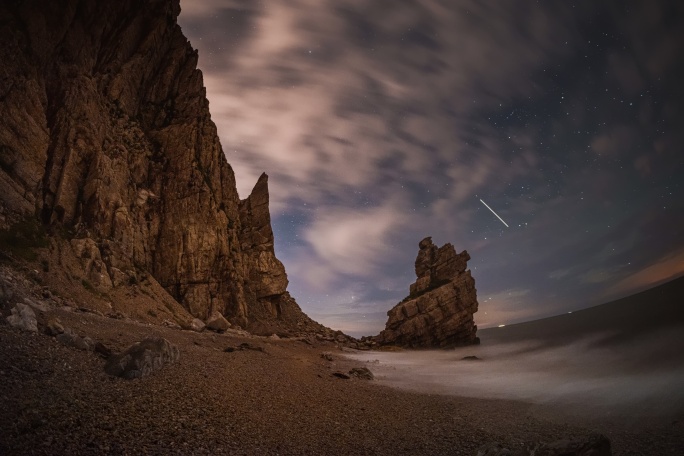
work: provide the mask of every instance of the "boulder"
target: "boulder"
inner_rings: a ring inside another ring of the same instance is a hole
[[[11,311],[11,315],[6,318],[7,322],[12,326],[27,331],[38,332],[36,316],[32,308],[28,304],[17,303],[15,307]]]
[[[190,323],[190,329],[197,332],[200,332],[204,330],[206,326],[204,322],[198,318],[194,318]]]
[[[221,313],[215,310],[206,321],[206,327],[212,330],[219,331],[224,331],[230,328],[231,324],[227,321]]]
[[[105,372],[111,375],[121,377],[127,379],[131,379],[144,377],[162,368],[164,365],[178,361],[180,355],[177,347],[173,345],[167,340],[163,338],[148,338],[133,345],[120,354],[110,356],[105,366]]]

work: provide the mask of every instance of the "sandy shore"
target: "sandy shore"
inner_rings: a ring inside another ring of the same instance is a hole
[[[281,340],[205,332],[198,333],[117,320],[88,313],[55,309],[44,315],[58,317],[63,325],[119,351],[149,335],[165,337],[180,348],[181,360],[146,378],[129,381],[109,376],[103,372],[104,360],[96,354],[64,346],[48,335],[22,332],[0,322],[0,373],[2,409],[0,413],[0,454],[379,454],[449,454],[474,455],[480,445],[495,440],[514,447],[530,441],[547,441],[594,432],[604,432],[613,442],[614,454],[679,454],[684,445],[684,428],[680,422],[625,429],[607,422],[600,425],[566,421],[535,413],[530,403],[414,393],[382,386],[382,382],[333,377],[332,372],[345,372],[362,363],[347,359],[332,342]],[[223,351],[246,341],[265,350]],[[333,362],[321,358],[322,352],[332,352]]]

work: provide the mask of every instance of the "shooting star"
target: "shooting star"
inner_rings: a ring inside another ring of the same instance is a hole
[[[481,199],[480,198],[480,202],[492,212],[506,227],[510,227],[509,226],[498,214]]]

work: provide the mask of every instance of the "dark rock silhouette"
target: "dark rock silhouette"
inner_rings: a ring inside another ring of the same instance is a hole
[[[410,295],[389,311],[386,327],[374,340],[380,345],[396,345],[415,348],[448,347],[478,343],[473,317],[478,307],[474,280],[466,266],[470,257],[466,250],[457,255],[454,248],[450,243],[438,248],[432,242],[432,238],[428,237],[419,242],[419,251],[415,264],[417,279],[410,287]]]

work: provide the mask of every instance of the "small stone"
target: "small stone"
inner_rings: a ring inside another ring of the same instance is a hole
[[[197,332],[200,332],[204,330],[206,326],[204,322],[198,318],[194,318],[190,323],[190,329]]]
[[[349,372],[350,375],[358,378],[368,380],[372,380],[374,379],[374,375],[372,373],[368,368],[364,367],[355,367],[357,368],[352,368]]]
[[[23,300],[25,304],[29,305],[30,306],[36,311],[43,312],[47,312],[49,309],[45,303],[28,298],[24,298]]]
[[[94,346],[94,351],[101,356],[106,359],[110,357],[112,354],[112,350],[101,342],[97,342]]]
[[[244,342],[239,345],[238,349],[243,350],[252,350],[257,351],[264,352],[266,351],[262,347],[253,345],[249,343],[245,342]]]
[[[55,337],[57,341],[63,344],[63,345],[73,347],[84,351],[88,351],[92,350],[94,343],[89,337],[81,337],[70,329],[69,328],[65,328],[63,333],[59,334]]]
[[[55,318],[51,319],[47,322],[46,331],[47,334],[54,337],[59,335],[60,334],[64,333],[64,328],[59,320],[59,319]]]
[[[167,319],[165,319],[162,321],[162,325],[170,328],[177,329],[181,329],[181,326],[176,323],[171,321]]]
[[[469,355],[462,358],[461,359],[461,360],[470,361],[481,361],[482,359],[476,356],[472,355]]]
[[[350,376],[341,372],[335,372],[331,374],[332,376],[343,379],[350,379]]]
[[[13,291],[9,286],[4,284],[0,282],[0,304],[4,304],[10,302],[14,295]]]
[[[330,352],[324,352],[322,353],[321,353],[320,357],[328,361],[333,361],[334,358]]]

